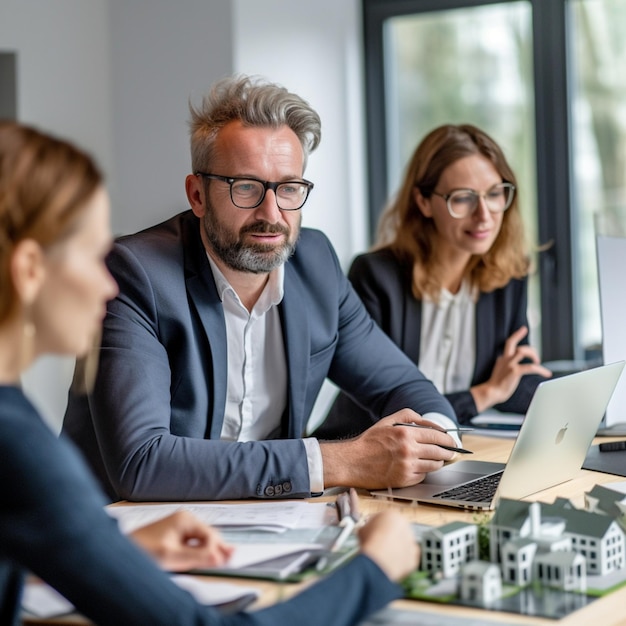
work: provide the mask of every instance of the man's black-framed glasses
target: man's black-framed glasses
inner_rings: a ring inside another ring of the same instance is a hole
[[[483,198],[488,209],[491,213],[505,212],[511,205],[515,195],[516,187],[511,183],[507,182],[503,182],[493,186],[485,192],[481,193],[471,189],[456,189],[447,194],[443,194],[433,191],[432,194],[441,197],[445,200],[450,216],[460,219],[472,214],[478,207],[479,202],[479,198]]]
[[[194,174],[210,179],[218,180],[229,184],[231,200],[236,207],[243,209],[254,209],[262,203],[268,189],[272,190],[276,197],[276,202],[279,209],[285,211],[293,211],[301,209],[308,197],[310,190],[315,186],[312,182],[305,180],[298,180],[275,182],[265,181],[248,177],[229,177],[198,171]]]

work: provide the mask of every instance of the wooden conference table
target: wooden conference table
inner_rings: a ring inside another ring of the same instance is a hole
[[[514,624],[549,624],[563,626],[587,626],[595,622],[604,626],[626,625],[626,587],[604,597],[558,621],[544,618],[529,617],[515,614],[408,600],[398,600],[392,606],[406,610],[460,617],[471,618],[487,625],[491,622]],[[360,502],[363,513],[368,514],[391,508],[397,510],[411,521],[438,526],[454,521],[474,522],[477,513],[436,506],[421,505],[375,498],[363,490],[360,494]],[[584,507],[584,493],[592,489],[594,485],[626,480],[618,476],[584,470],[580,470],[577,476],[571,481],[543,491],[527,499],[551,502],[557,497],[569,498],[576,507]],[[463,446],[474,451],[473,459],[506,462],[513,443],[513,439],[472,435],[464,435]],[[246,586],[253,586],[261,590],[261,597],[251,608],[262,607],[282,600],[298,592],[306,584],[278,583],[246,579],[239,582]],[[23,623],[29,626],[45,624],[57,626],[75,626],[89,623],[78,615],[49,620],[27,618]],[[208,582],[218,580],[214,577],[205,577]],[[335,495],[325,495],[326,499],[333,500]],[[228,582],[237,582],[237,579],[228,578]],[[598,441],[612,441],[607,437]],[[420,619],[416,614],[416,625]]]

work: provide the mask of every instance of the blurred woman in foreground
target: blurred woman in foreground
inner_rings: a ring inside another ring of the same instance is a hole
[[[86,355],[104,317],[106,301],[118,292],[104,260],[110,247],[109,202],[100,174],[91,157],[66,142],[17,123],[0,122],[0,489],[3,505],[0,514],[0,624],[18,624],[22,571],[32,571],[71,601],[82,614],[99,624],[149,625],[204,624],[355,624],[402,593],[391,580],[405,575],[417,565],[417,550],[408,522],[391,513],[375,517],[361,531],[362,553],[343,568],[291,600],[257,612],[224,616],[212,609],[198,605],[191,596],[174,585],[145,552],[171,570],[224,564],[231,552],[216,532],[183,513],[135,532],[140,550],[118,531],[117,524],[104,511],[105,500],[74,448],[51,432],[20,388],[20,374],[44,353]]]

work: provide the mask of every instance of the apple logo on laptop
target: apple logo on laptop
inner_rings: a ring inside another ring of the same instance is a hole
[[[568,428],[569,424],[567,422],[557,433],[555,440],[555,444],[559,444],[563,439]]]

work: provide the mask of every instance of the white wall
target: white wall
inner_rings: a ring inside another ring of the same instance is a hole
[[[323,230],[331,239],[345,268],[355,252],[366,248],[366,226],[364,118],[360,12],[359,0],[317,0],[313,2],[296,2],[289,0],[236,0],[234,17],[235,71],[266,76],[305,98],[319,112],[322,122],[322,142],[310,158],[305,176],[316,184],[303,210],[303,225]],[[336,392],[334,385],[326,381],[310,420],[311,429],[323,418]]]
[[[184,179],[190,168],[187,125],[189,99],[197,93],[202,95],[213,81],[232,72],[233,49],[231,3],[218,0],[109,0],[111,17],[112,121],[113,148],[115,171],[111,192],[115,213],[112,224],[115,233],[129,233],[154,224],[188,208],[184,191]]]
[[[108,8],[105,0],[56,0],[49,2],[39,0],[0,0],[0,50],[17,52],[17,82],[18,116],[20,120],[72,139],[94,154],[105,171],[110,171],[112,159],[110,56],[110,34],[108,24]],[[24,378],[25,387],[44,415],[55,425],[60,423],[66,400],[66,390],[73,368],[73,359],[48,357],[36,365]]]
[[[236,0],[234,18],[235,70],[249,74],[261,74],[299,94],[317,110],[322,120],[322,141],[319,148],[310,158],[306,175],[316,185],[303,210],[303,225],[322,229],[333,241],[343,263],[349,262],[352,250],[363,248],[366,235],[365,215],[363,118],[359,2],[355,0],[317,0],[313,2],[296,2],[289,0]]]
[[[18,112],[20,121],[31,123],[76,141],[96,155],[103,168],[108,171],[111,164],[110,49],[110,34],[108,24],[107,0],[1,0],[0,5],[0,50],[18,52]]]
[[[324,230],[333,241],[344,266],[366,243],[360,5],[359,0],[318,0],[314,3],[288,0],[80,0],[0,0],[0,49],[18,52],[18,118],[72,139],[95,154],[106,173],[113,202],[113,230],[121,235],[148,226],[186,208],[183,180],[190,167],[187,136],[188,100],[197,101],[216,78],[235,72],[263,75],[304,96],[321,113],[323,142],[310,159],[307,175],[316,186],[304,210],[303,224]],[[25,386],[53,425],[60,425],[71,368],[66,361],[48,359],[25,377]],[[326,388],[316,415],[323,413],[330,391]]]

